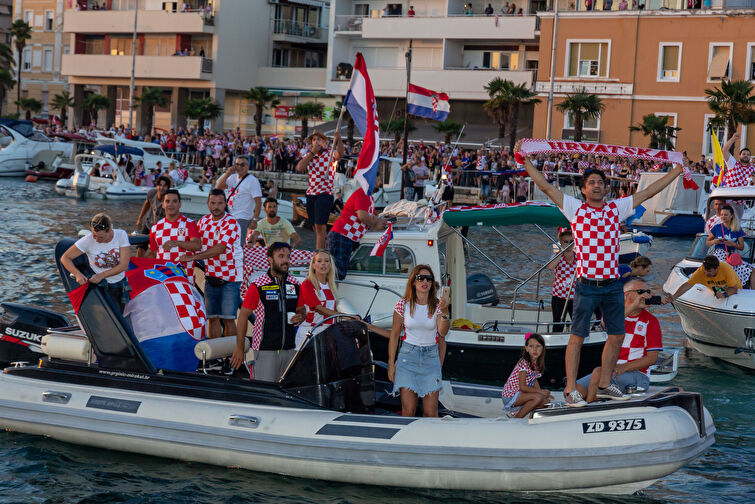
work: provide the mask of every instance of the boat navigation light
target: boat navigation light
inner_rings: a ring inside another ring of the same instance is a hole
[[[428,240],[427,243],[428,247],[432,247],[434,244],[434,240]]]

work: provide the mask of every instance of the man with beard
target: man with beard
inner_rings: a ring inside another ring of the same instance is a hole
[[[731,147],[740,139],[740,133],[737,132],[726,142],[722,150],[725,157],[726,170],[725,174],[724,183],[724,187],[738,187],[748,185],[751,176],[755,170],[755,166],[750,164],[751,156],[750,148],[744,147],[739,152],[739,161],[735,161],[733,156],[730,152]]]
[[[156,187],[147,192],[146,198],[139,215],[135,227],[143,234],[148,235],[153,224],[165,217],[165,213],[162,206],[162,202],[166,192],[170,189],[171,181],[170,177],[160,176],[156,181]],[[137,246],[137,257],[143,257],[149,248],[147,244]]]
[[[257,228],[252,233],[247,242],[253,245],[261,234],[264,239],[266,244],[271,244],[277,242],[284,242],[290,244],[292,248],[296,248],[300,244],[301,239],[294,229],[293,225],[287,219],[277,215],[278,206],[276,198],[270,197],[265,200],[264,207],[266,217],[260,220],[257,224]]]
[[[251,283],[247,291],[239,312],[237,323],[237,344],[231,359],[231,366],[235,369],[244,363],[245,340],[247,331],[249,316],[254,314],[252,345],[255,355],[255,361],[252,371],[253,380],[274,381],[278,380],[295,353],[295,340],[296,326],[305,319],[305,306],[297,307],[300,290],[299,281],[288,274],[290,253],[290,245],[283,242],[275,242],[268,247],[269,270]]]
[[[205,279],[205,307],[209,325],[209,338],[221,337],[221,328],[220,319],[224,320],[224,336],[237,335],[235,322],[240,302],[240,287],[243,276],[243,256],[237,219],[226,213],[226,199],[224,191],[217,189],[211,189],[207,202],[210,213],[199,220],[197,225],[202,243],[202,252],[190,257],[182,256],[179,261],[204,260],[206,264]]]
[[[193,257],[187,254],[188,251],[199,251],[202,246],[198,230],[195,222],[180,213],[181,199],[179,192],[174,189],[169,189],[164,196],[162,204],[166,216],[154,224],[151,229],[148,256],[178,264],[184,264],[187,277],[190,283],[194,285],[193,266]]]

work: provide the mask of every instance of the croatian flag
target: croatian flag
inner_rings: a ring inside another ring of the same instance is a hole
[[[408,113],[414,115],[440,121],[445,121],[448,116],[450,111],[449,98],[447,94],[430,90],[410,83],[408,87],[408,95],[407,99],[408,105]]]
[[[378,169],[379,155],[379,129],[378,116],[375,97],[364,59],[361,53],[357,53],[356,60],[349,89],[344,100],[344,105],[353,119],[356,126],[364,138],[354,174],[355,178],[367,196],[372,195]]]
[[[393,223],[389,222],[385,231],[380,238],[371,251],[369,256],[374,256],[381,257],[383,256],[388,244],[393,237],[392,228],[392,224]]]

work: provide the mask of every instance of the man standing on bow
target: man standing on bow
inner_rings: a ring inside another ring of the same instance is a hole
[[[754,170],[755,166],[750,164],[751,156],[750,148],[744,147],[739,152],[739,161],[736,161],[730,151],[731,147],[740,139],[740,133],[737,132],[726,142],[722,150],[725,157],[726,170],[725,174],[724,183],[724,187],[739,187],[748,185]]]
[[[262,208],[262,192],[260,184],[257,178],[249,172],[249,166],[246,158],[239,156],[231,167],[217,180],[216,189],[226,190],[227,204],[227,211],[238,221],[240,228],[240,236],[245,239],[248,229],[256,229],[256,224]]]

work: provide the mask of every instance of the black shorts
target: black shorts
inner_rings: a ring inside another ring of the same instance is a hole
[[[322,193],[317,195],[306,195],[306,206],[309,224],[314,225],[318,224],[325,225],[327,224],[333,205],[334,198],[332,194]]]
[[[143,226],[139,233],[149,236],[151,231],[150,227],[144,226]],[[148,243],[136,245],[136,248],[141,250],[148,251],[149,249],[149,242],[146,242]]]

